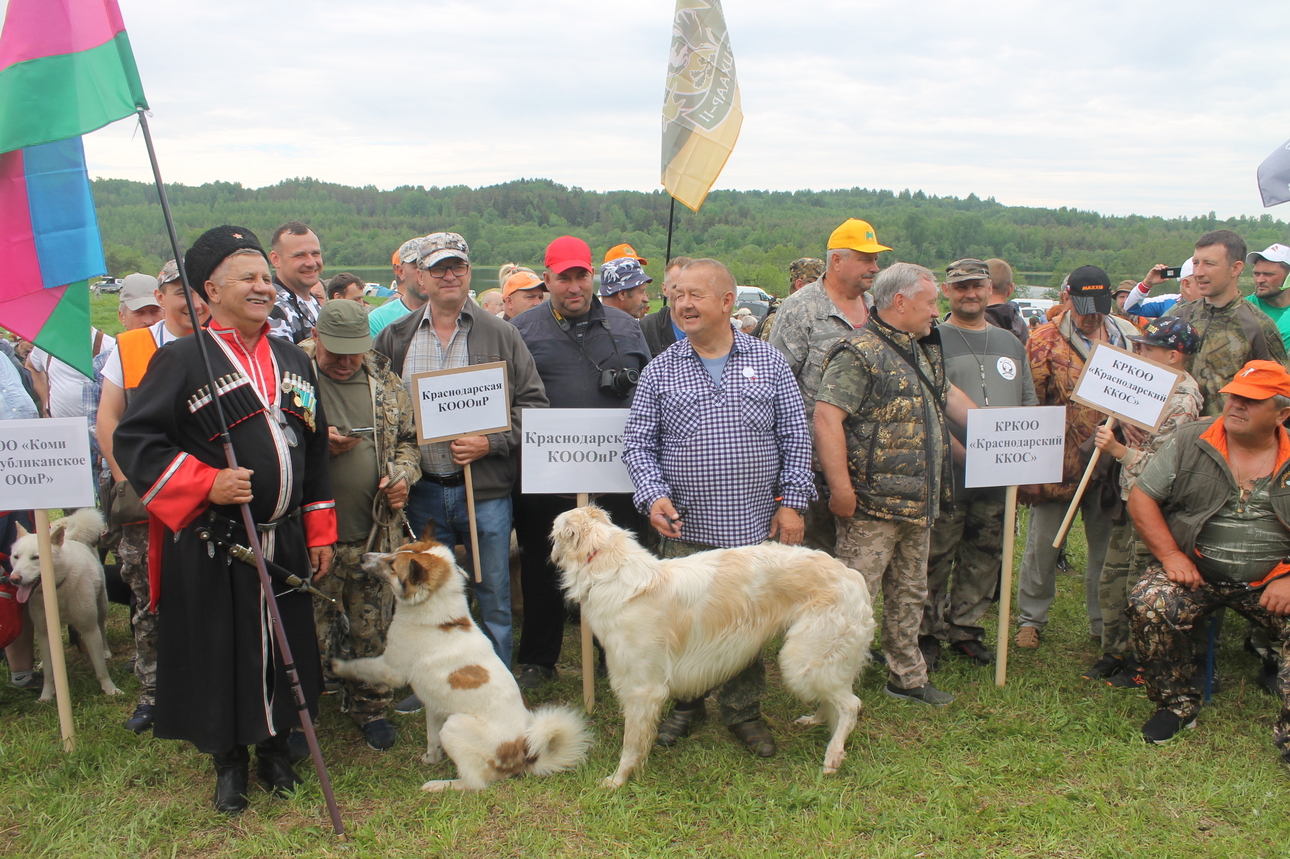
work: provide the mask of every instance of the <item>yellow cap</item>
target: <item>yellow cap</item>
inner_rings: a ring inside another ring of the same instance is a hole
[[[849,249],[861,252],[872,253],[891,250],[891,248],[878,243],[874,229],[867,221],[851,218],[834,230],[829,239],[826,249]]]

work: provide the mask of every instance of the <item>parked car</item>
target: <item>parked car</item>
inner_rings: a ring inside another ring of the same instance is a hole
[[[752,286],[737,286],[735,310],[742,308],[748,308],[759,320],[765,318],[776,299],[758,287]]]
[[[119,293],[123,284],[121,279],[115,278],[105,278],[94,286],[95,294],[107,293],[112,294]]]

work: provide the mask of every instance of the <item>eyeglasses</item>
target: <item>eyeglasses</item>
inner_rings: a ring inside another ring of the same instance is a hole
[[[436,279],[441,279],[449,272],[458,277],[464,277],[470,269],[470,264],[465,262],[457,262],[452,264],[436,265],[426,270],[430,276]]]

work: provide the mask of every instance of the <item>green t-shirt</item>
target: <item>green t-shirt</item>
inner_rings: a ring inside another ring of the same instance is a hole
[[[342,542],[352,542],[367,539],[372,524],[371,509],[381,474],[374,442],[374,431],[359,433],[360,442],[348,452],[330,457],[330,476],[338,523],[338,539]],[[361,369],[345,381],[337,381],[318,371],[319,394],[328,420],[341,434],[349,434],[352,429],[372,428],[375,422],[367,373]]]
[[[1247,299],[1272,319],[1279,329],[1285,346],[1290,350],[1290,306],[1284,307],[1278,307],[1271,305],[1255,295],[1251,295]]]

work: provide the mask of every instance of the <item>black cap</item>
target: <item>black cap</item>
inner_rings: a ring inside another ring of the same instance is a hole
[[[185,253],[184,264],[191,286],[203,299],[207,298],[204,285],[216,268],[229,256],[239,250],[247,249],[256,251],[268,261],[268,257],[255,234],[247,228],[229,225],[224,225],[210,229],[202,234]]]
[[[1081,315],[1087,315],[1095,313],[1110,314],[1113,302],[1112,288],[1109,276],[1101,267],[1087,265],[1076,269],[1067,279],[1067,288],[1071,299],[1074,312]]]

